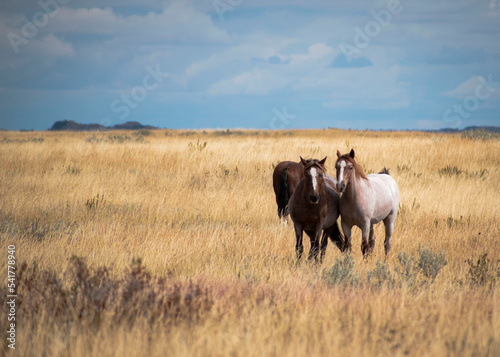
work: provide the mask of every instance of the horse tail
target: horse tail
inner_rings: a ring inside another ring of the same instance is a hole
[[[341,252],[343,252],[348,248],[346,245],[345,239],[339,228],[338,223],[339,222],[335,222],[333,229],[333,230],[330,235],[330,240],[338,247]]]
[[[288,168],[284,168],[281,172],[280,179],[280,187],[278,195],[278,215],[281,219],[281,217],[285,217],[287,214],[287,207],[289,199],[289,194],[288,175],[287,170],[288,172]]]
[[[381,174],[385,174],[390,175],[389,170],[390,169],[387,169],[384,165],[384,168],[378,173]]]

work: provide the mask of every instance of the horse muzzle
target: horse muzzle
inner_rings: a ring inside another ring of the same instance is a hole
[[[309,195],[309,202],[312,204],[318,204],[319,202],[319,196],[314,194],[310,194],[312,195]]]
[[[346,186],[345,181],[342,180],[342,181],[337,184],[337,188],[339,192],[343,193],[345,190]]]

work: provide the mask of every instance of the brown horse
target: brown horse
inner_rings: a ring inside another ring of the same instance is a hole
[[[278,217],[281,219],[286,219],[289,213],[288,210],[288,206],[289,198],[291,197],[300,181],[304,176],[304,167],[301,162],[283,161],[276,166],[273,173],[273,186],[276,198]]]
[[[289,202],[290,215],[293,221],[296,235],[296,249],[297,259],[300,260],[303,252],[303,248],[302,239],[304,230],[310,238],[311,246],[308,258],[317,260],[318,253],[320,249],[319,245],[321,240],[321,251],[320,262],[323,260],[329,237],[337,246],[342,252],[344,249],[344,240],[337,223],[339,215],[339,203],[340,199],[336,187],[336,180],[325,174],[326,170],[324,166],[326,160],[326,156],[322,161],[314,160],[306,161],[301,158],[301,162],[304,167],[304,177],[299,183]]]
[[[362,230],[362,240],[361,247],[364,258],[373,251],[375,242],[374,225],[383,220],[385,227],[385,254],[387,255],[391,247],[391,239],[398,208],[400,195],[397,183],[389,174],[388,170],[384,168],[379,174],[366,175],[361,167],[355,160],[355,153],[352,149],[349,154],[342,155],[338,150],[336,165],[338,188],[342,195],[340,202],[341,224],[345,239],[346,249],[351,250],[351,230],[354,225]]]

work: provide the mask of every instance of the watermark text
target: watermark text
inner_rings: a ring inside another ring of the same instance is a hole
[[[7,306],[8,310],[7,319],[8,321],[6,325],[7,329],[7,337],[8,347],[15,350],[16,340],[16,300],[17,296],[16,291],[16,283],[17,285],[16,276],[16,263],[15,252],[16,248],[15,245],[8,245],[7,266]]]

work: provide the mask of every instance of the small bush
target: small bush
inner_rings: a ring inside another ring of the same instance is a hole
[[[145,129],[141,129],[134,132],[133,135],[138,136],[154,136],[154,134],[151,130]]]
[[[443,267],[447,265],[444,253],[435,253],[430,249],[426,247],[422,249],[419,245],[419,254],[418,258],[412,255],[410,256],[403,252],[398,253],[398,259],[399,265],[394,268],[395,273],[400,277],[401,284],[409,288],[414,288],[426,283],[432,284],[435,279]]]
[[[495,285],[497,280],[500,279],[500,266],[497,264],[500,262],[491,262],[489,258],[487,258],[487,253],[485,253],[475,262],[471,259],[467,259],[466,263],[470,266],[466,276],[466,281],[468,281],[471,286],[484,286],[488,285],[493,286]]]
[[[350,286],[357,286],[359,281],[359,275],[354,269],[355,261],[350,254],[345,254],[343,259],[337,259],[334,264],[334,266],[329,269],[323,269],[323,279],[329,287],[330,286],[341,285],[345,287]]]
[[[395,280],[392,275],[390,270],[383,262],[377,261],[375,269],[368,272],[367,276],[369,284],[376,288],[380,288],[384,286],[391,288],[395,286]]]
[[[132,140],[128,135],[109,135],[108,137],[108,141],[112,143],[116,142],[121,143],[128,142]]]
[[[238,271],[235,272],[235,276],[239,279],[241,279],[246,281],[250,283],[258,282],[259,278],[257,274],[253,271],[248,263],[245,263],[245,265],[238,268]]]
[[[454,176],[458,176],[465,172],[456,166],[451,166],[449,165],[445,167],[438,170],[438,173],[442,176],[450,176],[448,177]]]
[[[157,320],[173,323],[177,321],[199,319],[203,318],[212,306],[212,298],[207,289],[199,283],[176,281],[166,278],[152,276],[142,264],[141,259],[134,259],[123,277],[113,277],[112,268],[102,267],[95,269],[88,266],[83,259],[73,255],[69,260],[68,270],[62,274],[49,269],[39,269],[36,263],[30,266],[25,262],[21,263],[17,278],[17,298],[20,316],[26,317],[26,323],[35,323],[48,316],[60,326],[78,324],[86,329],[93,328],[98,329],[104,320],[116,323],[125,322],[131,324],[140,316],[152,323]],[[0,302],[5,303],[5,290],[1,290]]]
[[[206,141],[202,143],[198,139],[196,143],[190,142],[189,142],[188,146],[191,151],[198,151],[200,152],[207,148],[207,144],[208,144]]]
[[[96,196],[91,198],[87,200],[85,204],[87,207],[89,211],[96,210],[102,207],[105,203],[104,194],[100,195],[101,194],[97,194]]]
[[[82,170],[79,168],[74,166],[68,165],[66,168],[65,173],[68,174],[76,175],[80,174]]]
[[[399,252],[398,255],[398,261],[400,265],[394,268],[395,272],[399,275],[402,285],[403,284],[410,288],[413,287],[416,281],[418,270],[416,269],[415,258],[413,255],[409,256],[404,252]]]
[[[461,137],[462,139],[475,140],[489,140],[500,139],[500,133],[496,132],[490,132],[482,128],[478,129],[473,129],[467,130],[461,133]]]
[[[4,137],[2,141],[0,141],[0,143],[42,143],[46,140],[42,137],[32,137],[25,139],[9,139],[5,137]]]
[[[85,139],[85,142],[90,143],[99,143],[103,141],[103,139],[102,138],[98,138],[94,135],[90,136]]]
[[[451,166],[449,165],[445,167],[438,170],[438,173],[442,176],[446,176],[450,177],[455,176],[459,176],[471,179],[485,179],[487,174],[490,172],[486,169],[482,169],[478,171],[474,171],[470,172],[466,170],[461,169],[456,166]]]
[[[245,132],[238,130],[235,131],[230,129],[225,129],[227,130],[218,130],[213,132],[213,135],[216,136],[238,136],[245,135]]]
[[[422,250],[419,245],[419,257],[417,262],[417,266],[421,271],[425,277],[433,282],[439,272],[443,267],[447,265],[444,253],[435,253],[430,249],[425,246]]]
[[[47,225],[40,222],[39,218],[35,218],[35,219],[28,223],[25,230],[27,237],[31,237],[30,238],[40,242],[47,238],[50,235],[51,231],[51,227]]]
[[[411,172],[411,166],[405,165],[407,164],[402,164],[404,165],[397,165],[396,170],[398,174],[402,174]]]

